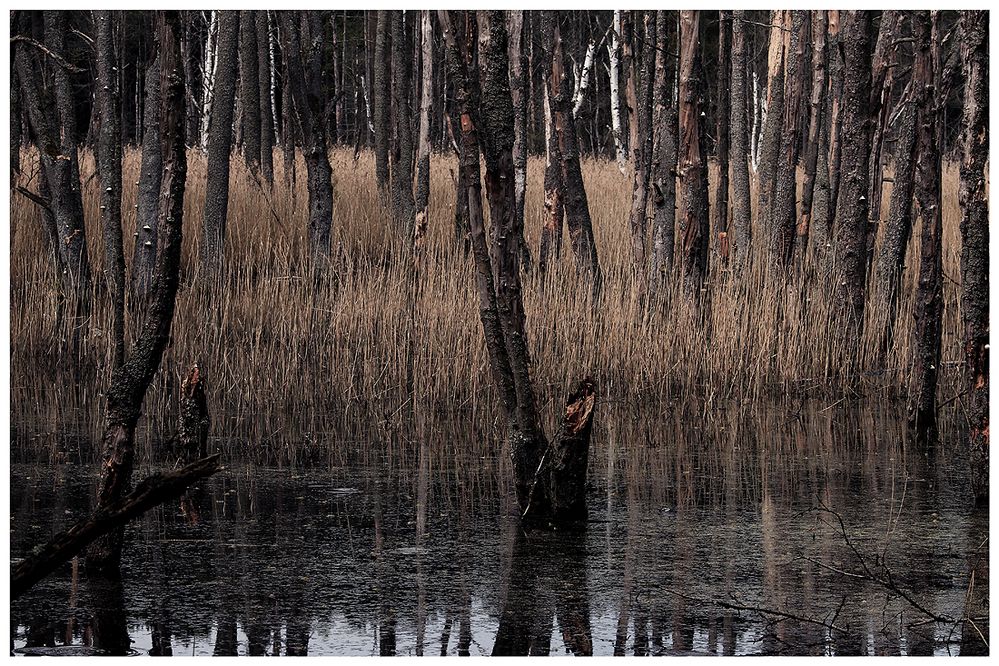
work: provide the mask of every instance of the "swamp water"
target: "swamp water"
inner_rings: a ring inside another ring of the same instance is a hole
[[[583,533],[520,534],[505,456],[462,456],[482,444],[387,444],[379,461],[379,442],[369,444],[366,460],[289,470],[248,466],[229,448],[227,468],[194,492],[196,509],[182,512],[178,502],[154,510],[128,527],[121,583],[88,579],[81,562],[67,564],[11,605],[11,651],[20,654],[271,654],[275,655],[650,654],[983,654],[988,636],[988,514],[970,503],[966,465],[957,431],[945,434],[932,450],[905,442],[899,412],[846,407],[765,413],[723,412],[698,429],[689,418],[608,422],[607,408],[598,413],[590,459],[589,524]],[[94,495],[96,463],[37,464],[20,461],[11,468],[11,553],[14,560],[88,513]]]

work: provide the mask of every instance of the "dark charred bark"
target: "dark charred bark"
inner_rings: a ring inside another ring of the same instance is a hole
[[[255,13],[253,10],[244,10],[240,12],[239,47],[239,88],[244,160],[253,175],[258,173],[260,168],[261,142],[260,95],[259,69],[257,61],[257,33]]]
[[[651,46],[656,43],[656,15],[652,12],[644,12],[642,21],[645,47],[641,52],[638,66],[629,79],[628,90],[634,90],[637,105],[632,116],[634,130],[632,144],[634,173],[632,199],[629,223],[635,274],[643,291],[647,274],[646,239],[647,235],[646,214],[649,196],[649,185],[653,146],[652,113],[653,82],[655,67],[655,49]]]
[[[270,97],[271,89],[270,85],[271,71],[269,49],[270,40],[268,14],[266,10],[258,10],[254,12],[255,18],[258,76],[258,94],[260,129],[260,157],[261,173],[268,184],[273,184],[273,164],[274,122]]]
[[[783,115],[780,131],[780,149],[775,167],[773,189],[769,197],[769,207],[761,208],[761,214],[768,218],[770,237],[769,247],[772,264],[781,269],[789,268],[793,257],[796,214],[797,168],[800,144],[800,116],[804,94],[804,82],[807,75],[806,62],[804,51],[808,42],[808,32],[807,11],[792,11],[789,22],[790,32],[789,41],[784,60],[786,74],[782,109],[774,108],[769,112]]]
[[[132,282],[133,294],[140,300],[145,300],[151,292],[157,249],[157,221],[162,174],[162,151],[160,130],[161,97],[159,55],[148,66],[146,75],[142,151],[136,209],[132,271]]]
[[[730,126],[732,150],[731,161],[732,199],[732,218],[730,240],[730,252],[734,253],[734,265],[738,271],[746,266],[749,256],[751,240],[751,210],[749,169],[748,165],[749,153],[747,118],[746,55],[744,10],[736,10],[733,15],[732,25],[731,100]]]
[[[986,175],[989,153],[988,118],[989,85],[988,13],[983,11],[964,11],[960,16],[962,66],[965,82],[962,129],[962,153],[960,187],[962,252],[961,257],[962,292],[961,299],[964,328],[964,354],[970,391],[969,426],[969,444],[972,474],[972,486],[977,502],[986,504],[988,497],[989,423],[989,235],[987,181]]]
[[[390,57],[390,13],[385,10],[378,10],[377,15],[375,48],[374,52],[372,96],[373,100],[374,147],[375,151],[376,181],[380,191],[387,200],[390,184],[389,159],[390,107],[389,109],[391,84]]]
[[[836,212],[836,253],[837,275],[841,312],[846,318],[848,328],[844,333],[847,345],[854,350],[858,346],[863,324],[866,284],[866,251],[868,216],[868,168],[871,149],[871,126],[870,91],[871,79],[869,39],[870,27],[870,13],[865,11],[840,12],[842,21],[840,36],[844,67],[843,100],[841,171]]]
[[[673,92],[677,66],[676,59],[677,43],[670,44],[668,35],[678,35],[676,13],[660,10],[657,15],[656,79],[654,85],[654,155],[651,167],[653,206],[652,255],[650,267],[650,284],[653,290],[662,287],[672,270],[674,258],[676,215],[676,190],[678,134],[678,104]]]
[[[812,69],[808,127],[803,159],[804,178],[801,193],[801,209],[796,236],[796,243],[799,262],[804,262],[812,217],[816,186],[816,177],[820,152],[828,148],[828,142],[823,140],[825,118],[824,111],[826,104],[826,69],[827,55],[826,50],[827,14],[824,10],[811,11],[811,42],[812,46],[811,61]],[[825,163],[827,168],[829,163],[826,156]]]
[[[202,238],[200,253],[201,267],[210,279],[218,280],[222,277],[229,194],[229,175],[233,136],[233,120],[240,19],[239,11],[219,11],[218,16],[218,36],[212,111],[209,123],[209,135]]]
[[[97,538],[121,527],[151,509],[180,495],[192,484],[215,473],[220,469],[219,456],[215,455],[195,462],[178,470],[163,474],[155,474],[145,479],[129,494],[109,505],[100,507],[91,515],[59,534],[28,557],[11,568],[11,600],[15,599],[65,562],[73,558]]]
[[[730,41],[732,19],[731,12],[719,11],[718,69],[716,88],[716,155],[718,170],[718,176],[715,191],[715,206],[713,211],[714,227],[716,238],[716,253],[722,263],[728,263],[730,242],[728,231],[729,189],[729,138],[730,126],[729,97],[733,93],[730,83],[730,68],[729,61],[731,48]]]
[[[103,463],[97,502],[98,510],[107,509],[122,500],[130,485],[134,459],[134,436],[146,391],[156,372],[169,339],[179,281],[183,215],[183,205],[186,176],[184,81],[180,59],[180,26],[179,11],[159,12],[158,21],[163,99],[163,149],[164,161],[163,186],[158,223],[159,248],[156,260],[155,283],[148,315],[124,364],[113,369],[107,394],[106,425],[102,441]],[[123,531],[120,526],[89,545],[87,556],[87,568],[97,571],[117,573],[123,542]]]
[[[563,203],[570,241],[576,260],[576,266],[590,281],[594,299],[599,297],[602,280],[587,197],[581,173],[576,127],[571,111],[573,89],[569,76],[571,68],[564,52],[556,15],[546,11],[542,16],[543,41],[546,49],[551,48],[550,55],[546,54],[546,61],[550,56],[552,63],[552,77],[549,81],[549,101],[552,107],[562,163]]]
[[[322,33],[323,19],[319,12],[281,12],[283,39],[282,50],[286,57],[291,92],[302,133],[302,147],[307,170],[307,181],[309,201],[308,235],[313,256],[316,261],[315,269],[319,269],[329,256],[332,227],[333,200],[332,173],[326,145],[324,105],[321,85],[324,60]]]
[[[101,187],[100,206],[104,240],[105,262],[105,273],[112,301],[112,351],[113,367],[119,367],[124,362],[125,292],[125,268],[121,221],[122,177],[122,153],[120,124],[120,97],[118,87],[117,64],[114,47],[115,13],[108,11],[97,11],[94,16],[97,32],[97,68],[96,97],[100,122],[97,150],[98,171]]]
[[[914,12],[912,16],[914,45],[913,79],[917,112],[917,153],[915,187],[918,214],[922,227],[920,247],[920,263],[914,308],[915,327],[913,364],[908,403],[909,425],[922,440],[931,437],[936,427],[936,389],[941,350],[942,320],[942,219],[940,194],[942,174],[941,152],[937,140],[937,105],[935,83],[938,79],[931,52],[929,12]]]
[[[412,110],[410,103],[410,71],[412,58],[408,50],[408,43],[402,11],[392,11],[389,18],[391,26],[391,90],[392,114],[394,121],[394,139],[391,152],[391,175],[392,207],[394,216],[403,238],[409,243],[413,240],[415,210],[413,193],[414,157]]]
[[[679,103],[679,120],[680,134],[679,151],[680,209],[679,221],[682,238],[681,244],[684,274],[684,288],[690,297],[698,300],[708,269],[708,244],[710,233],[708,203],[708,175],[704,151],[705,141],[705,123],[702,119],[704,104],[704,85],[700,43],[700,12],[684,10],[680,14]]]
[[[210,427],[210,419],[205,391],[205,379],[198,366],[194,365],[186,375],[181,385],[180,416],[177,443],[177,451],[181,460],[189,463],[207,455],[207,443]]]
[[[22,117],[20,83],[17,76],[17,70],[15,66],[16,48],[12,42],[9,49],[10,65],[10,118],[9,122],[10,140],[10,182],[12,189],[17,182],[17,177],[20,173],[20,155],[22,143]],[[17,31],[18,11],[11,11],[9,16],[10,34],[15,35]]]

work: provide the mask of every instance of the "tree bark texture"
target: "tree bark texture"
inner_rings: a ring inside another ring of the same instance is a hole
[[[710,233],[708,203],[708,175],[704,151],[705,141],[705,123],[702,119],[704,104],[704,85],[700,46],[700,11],[685,11],[680,12],[679,107],[680,140],[679,145],[680,212],[681,247],[684,271],[684,288],[690,297],[698,300],[708,267],[708,242]]]
[[[823,142],[822,137],[825,122],[824,111],[826,103],[826,68],[827,56],[826,50],[827,12],[815,9],[811,14],[811,92],[809,100],[809,109],[808,128],[804,151],[803,162],[804,177],[801,192],[801,210],[796,232],[796,243],[799,260],[804,261],[812,216],[816,185],[816,177],[820,151],[827,148],[829,142]],[[828,163],[826,156],[826,168]]]
[[[258,76],[258,97],[260,128],[260,162],[262,175],[268,184],[273,184],[273,167],[274,121],[271,103],[271,95],[272,71],[270,55],[270,36],[268,14],[266,10],[257,10],[253,12],[255,20]]]
[[[745,20],[745,11],[737,10],[733,13],[732,24],[731,77],[731,98],[730,121],[731,145],[732,216],[730,240],[730,252],[734,254],[733,265],[738,270],[744,268],[748,260],[751,242],[751,208],[749,170],[749,155],[747,111]]]
[[[373,82],[372,86],[373,108],[374,142],[377,185],[384,198],[388,199],[390,183],[389,160],[389,143],[391,78],[390,63],[391,52],[390,33],[390,12],[386,10],[377,10],[376,32],[373,62]]]
[[[731,12],[719,11],[718,69],[716,88],[716,107],[715,111],[716,123],[716,154],[718,174],[715,190],[715,205],[713,211],[716,253],[721,263],[727,263],[730,245],[728,220],[729,210],[729,164],[730,122],[729,103],[732,92],[730,80],[730,67],[729,62],[731,51],[730,37],[732,21]]]
[[[391,11],[389,20],[391,27],[391,89],[392,115],[394,119],[394,139],[391,152],[391,173],[392,207],[396,222],[400,229],[401,237],[407,239],[407,244],[412,241],[415,214],[413,188],[414,166],[413,124],[412,111],[410,103],[411,55],[408,51],[408,43],[402,11]]]
[[[257,174],[260,168],[261,142],[260,83],[257,56],[258,51],[257,42],[256,11],[243,9],[240,13],[239,52],[240,106],[242,117],[243,154],[244,160],[252,173]]]
[[[656,80],[654,86],[654,153],[651,169],[653,208],[652,253],[650,268],[650,284],[653,290],[663,286],[673,267],[675,242],[677,158],[678,140],[678,105],[674,90],[674,83],[677,72],[676,41],[670,42],[668,35],[677,35],[677,13],[658,10],[657,19]]]
[[[647,236],[646,213],[648,205],[650,174],[653,147],[652,108],[653,83],[655,67],[655,50],[652,45],[656,43],[656,15],[651,12],[641,13],[645,47],[641,52],[639,63],[629,81],[629,89],[633,89],[637,104],[633,116],[635,131],[632,147],[634,163],[632,201],[629,219],[635,274],[638,279],[639,289],[643,289],[647,273],[647,263],[646,240]]]
[[[162,175],[162,152],[160,126],[162,103],[160,87],[160,63],[158,54],[147,68],[145,87],[145,105],[144,109],[142,149],[136,209],[132,271],[132,287],[134,296],[143,301],[151,294],[157,248],[157,221]]]

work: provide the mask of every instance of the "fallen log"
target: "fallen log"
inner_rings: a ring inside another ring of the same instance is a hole
[[[96,539],[161,504],[179,497],[192,484],[221,470],[220,455],[216,454],[199,460],[172,472],[151,475],[137,485],[133,491],[118,501],[96,511],[57,536],[12,567],[11,576],[11,600],[16,599],[63,563],[80,553],[84,548]]]

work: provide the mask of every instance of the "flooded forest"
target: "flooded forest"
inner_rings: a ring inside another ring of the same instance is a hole
[[[989,653],[989,11],[373,10],[66,11],[10,10],[9,441],[10,655],[985,655]]]

